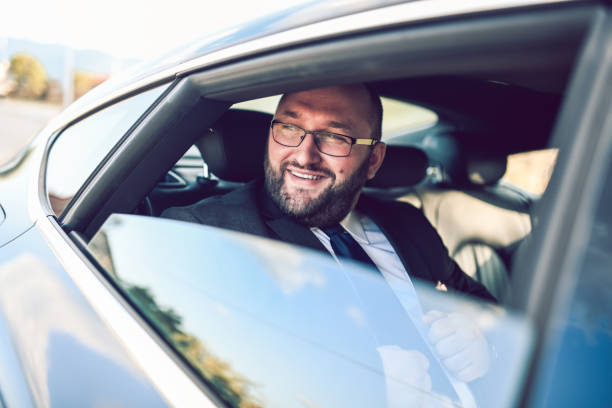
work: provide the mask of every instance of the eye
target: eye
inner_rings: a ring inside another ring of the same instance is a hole
[[[292,132],[299,130],[300,129],[295,126],[290,124],[281,123],[281,128],[283,131],[287,131]]]
[[[350,144],[350,139],[344,136],[328,132],[322,132],[317,135],[320,141],[320,142],[328,144],[340,145],[345,144]]]
[[[304,131],[300,128],[294,125],[290,124],[281,123],[280,126],[280,130],[284,136],[289,137],[300,137],[303,135]]]

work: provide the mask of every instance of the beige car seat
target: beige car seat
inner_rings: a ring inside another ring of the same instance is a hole
[[[499,180],[504,174],[506,167],[506,159],[488,160],[471,158],[465,161],[466,182],[461,190],[440,184],[425,184],[415,188],[414,192],[401,198],[421,208],[425,215],[438,232],[451,255],[464,271],[485,285],[498,300],[502,301],[509,295],[509,262],[513,251],[518,245],[531,231],[530,211],[533,199],[508,183]]]

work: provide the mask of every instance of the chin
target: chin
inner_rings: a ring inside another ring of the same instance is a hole
[[[306,206],[308,202],[317,200],[324,193],[325,189],[317,188],[311,189],[300,187],[296,187],[294,186],[290,187],[285,184],[285,187],[282,192],[284,196],[288,198],[291,202],[300,202],[305,204]]]
[[[315,198],[311,197],[298,196],[292,195],[286,201],[287,205],[287,209],[290,210],[293,215],[300,216],[307,211],[305,210],[310,207],[311,203],[315,202],[316,196]]]

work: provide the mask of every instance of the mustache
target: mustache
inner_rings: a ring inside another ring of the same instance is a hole
[[[280,167],[281,173],[285,172],[288,166],[291,166],[297,169],[312,171],[318,172],[323,174],[335,180],[335,173],[329,169],[318,165],[312,164],[304,166],[301,165],[295,161],[290,162],[286,162],[282,163]]]

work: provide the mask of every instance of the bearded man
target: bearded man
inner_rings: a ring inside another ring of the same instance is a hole
[[[466,275],[450,257],[439,236],[421,213],[409,204],[400,202],[384,202],[360,195],[366,182],[375,176],[385,157],[386,146],[381,140],[382,108],[380,97],[369,87],[360,84],[322,88],[287,94],[281,98],[271,124],[264,162],[265,180],[256,180],[228,194],[205,199],[191,206],[170,208],[163,213],[163,217],[212,225],[275,239],[328,252],[337,260],[349,257],[371,265],[385,275],[421,278],[435,284],[442,283],[449,289],[471,294],[489,300],[495,300],[483,286]]]
[[[363,84],[322,88],[287,94],[281,98],[270,127],[264,161],[265,180],[255,180],[228,194],[207,198],[191,206],[170,208],[163,212],[163,217],[205,224],[276,239],[329,253],[339,262],[349,258],[372,265],[372,271],[378,271],[393,290],[398,287],[398,278],[412,287],[411,278],[419,278],[437,284],[442,283],[450,290],[467,293],[487,300],[496,301],[484,287],[465,274],[450,257],[439,236],[419,210],[406,203],[395,201],[381,201],[360,194],[366,182],[374,177],[384,160],[386,147],[381,140],[382,106],[379,95]],[[433,310],[422,316],[411,316],[404,324],[420,320],[431,327],[427,336],[439,353],[436,359],[443,362],[455,381],[468,382],[485,374],[489,365],[489,354],[487,342],[476,325],[458,314],[449,315]],[[386,374],[393,378],[418,379],[414,386],[424,390],[431,390],[430,363],[434,358],[424,346],[403,348],[382,339],[377,349]],[[413,400],[413,393],[398,392],[389,384],[386,396],[390,405],[407,406],[404,402]],[[418,298],[413,288],[409,297]],[[443,373],[435,378],[447,378]]]

